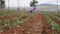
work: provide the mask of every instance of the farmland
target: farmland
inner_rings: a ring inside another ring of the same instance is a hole
[[[8,10],[10,11],[6,10],[0,10],[0,34],[60,34],[60,13],[59,15],[60,12],[48,12],[47,11],[45,12],[40,11],[42,12],[37,12],[35,13],[36,12],[30,13],[28,11],[24,11],[20,12],[22,11],[19,11],[15,10],[17,11],[13,10]]]

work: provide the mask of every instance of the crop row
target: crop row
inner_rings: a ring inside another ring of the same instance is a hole
[[[57,30],[57,32],[60,32],[60,25],[58,23],[57,21],[56,23],[55,19],[55,17],[58,22],[58,18],[59,17],[52,15],[47,15],[46,13],[45,17],[46,15],[47,20],[52,26],[52,30],[58,29]],[[54,20],[50,17],[53,16],[54,18]],[[60,23],[60,22],[59,21],[59,23]]]
[[[23,24],[28,21],[29,19],[31,19],[35,14],[31,14],[27,12],[16,12],[16,11],[14,12],[14,11],[9,12],[9,11],[6,11],[6,12],[2,11],[0,12],[0,32],[2,32],[3,31],[3,29],[10,29],[15,26],[15,27],[19,27],[21,24]],[[3,13],[4,12],[4,13]],[[5,13],[5,14],[4,14]],[[18,15],[19,14],[19,15]],[[4,19],[5,18],[5,19]]]

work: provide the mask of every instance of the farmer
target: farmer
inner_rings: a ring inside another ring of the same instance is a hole
[[[36,8],[36,3],[39,3],[37,1],[33,0],[34,1],[30,3],[30,6],[33,8],[30,9],[30,13],[32,13]]]

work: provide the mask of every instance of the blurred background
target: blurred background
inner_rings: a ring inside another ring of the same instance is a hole
[[[2,4],[0,0],[0,8],[2,8],[4,7],[5,9],[9,9],[7,8],[11,9],[15,9],[20,8],[21,10],[24,9],[28,10],[32,7],[30,7],[30,2],[33,0],[1,0],[5,2],[3,3]],[[56,11],[58,8],[60,11],[60,0],[35,0],[38,1],[37,8],[38,10],[43,11],[49,11],[47,10],[52,11]],[[2,6],[3,7],[1,7],[1,6]]]

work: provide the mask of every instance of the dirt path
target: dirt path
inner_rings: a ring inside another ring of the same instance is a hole
[[[41,21],[41,14],[39,14],[33,17],[33,18],[23,25],[23,26],[28,28],[27,31],[26,30],[24,34],[41,34],[42,30],[43,24]]]

